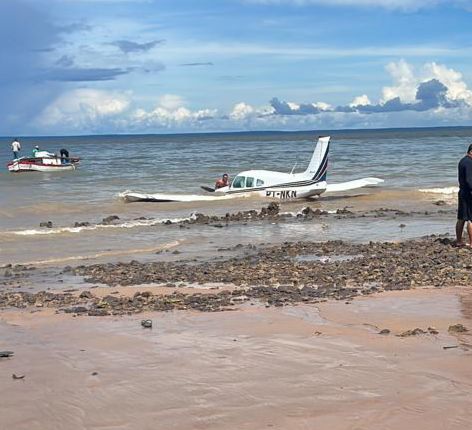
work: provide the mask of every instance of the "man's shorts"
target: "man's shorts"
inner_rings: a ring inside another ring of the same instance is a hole
[[[459,191],[458,196],[458,208],[457,219],[465,221],[472,221],[472,193],[465,191]]]

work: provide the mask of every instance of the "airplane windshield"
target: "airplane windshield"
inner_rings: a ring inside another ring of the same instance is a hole
[[[244,176],[236,176],[233,181],[232,183],[232,187],[235,188],[244,188],[246,179]]]

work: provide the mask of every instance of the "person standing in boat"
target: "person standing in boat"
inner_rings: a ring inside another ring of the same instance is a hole
[[[14,158],[14,159],[18,159],[19,153],[21,150],[21,145],[18,139],[19,138],[15,138],[11,144],[11,148],[13,152]]]
[[[60,150],[61,164],[65,164],[69,162],[69,152],[67,149],[63,148],[61,149]]]

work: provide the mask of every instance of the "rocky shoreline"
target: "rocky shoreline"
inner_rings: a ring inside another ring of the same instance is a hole
[[[302,208],[296,212],[284,212],[278,203],[272,202],[258,211],[254,209],[232,213],[227,213],[221,216],[217,215],[209,215],[201,213],[193,213],[187,218],[179,220],[166,219],[162,220],[151,217],[140,217],[132,219],[122,219],[117,215],[110,215],[102,219],[100,222],[94,223],[87,221],[75,221],[70,227],[59,227],[62,228],[93,228],[103,226],[108,226],[119,225],[124,222],[147,222],[165,225],[177,225],[181,228],[186,228],[195,225],[208,225],[216,227],[222,227],[231,223],[241,223],[261,221],[281,221],[296,220],[307,221],[319,219],[325,217],[347,218],[351,219],[360,218],[375,218],[421,216],[429,216],[449,214],[455,213],[453,208],[445,208],[436,210],[416,211],[405,211],[400,209],[390,208],[381,208],[365,211],[353,211],[346,207],[336,209],[332,211],[328,211],[308,206]],[[38,227],[49,229],[56,227],[52,221],[41,221]],[[432,203],[432,204],[439,207],[448,206],[444,201],[440,200]]]
[[[297,242],[260,248],[250,246],[243,250],[247,255],[210,262],[158,262],[142,263],[138,262],[97,264],[63,269],[66,273],[84,277],[87,283],[113,286],[136,286],[136,292],[131,295],[115,295],[111,293],[103,297],[93,294],[93,288],[77,292],[59,292],[43,291],[38,293],[11,291],[0,293],[0,308],[52,308],[58,311],[80,315],[98,316],[131,314],[146,311],[190,310],[205,311],[220,311],[233,309],[245,302],[258,303],[268,306],[281,306],[302,303],[315,303],[331,299],[349,302],[357,296],[367,295],[387,290],[403,290],[421,286],[436,287],[471,285],[472,281],[471,249],[453,247],[450,239],[443,237],[428,237],[423,239],[392,243],[373,242],[366,244],[356,244],[338,241],[320,243],[312,242]],[[146,284],[161,285],[170,292],[157,294],[145,290]],[[216,284],[225,286],[199,291],[198,286]]]
[[[74,269],[70,268],[70,272],[84,277],[87,282],[105,284],[111,286],[139,285],[152,283],[157,284],[203,284],[212,282],[236,285],[241,287],[268,286],[282,286],[328,288],[346,287],[363,288],[370,286],[386,289],[402,289],[417,286],[434,286],[469,285],[472,281],[472,263],[469,259],[472,255],[469,249],[452,248],[452,240],[447,238],[429,237],[422,239],[394,243],[371,242],[367,244],[357,244],[340,241],[286,243],[257,250],[249,249],[249,255],[211,262],[196,263],[160,262],[141,263],[134,260],[128,263],[113,263],[79,266]]]

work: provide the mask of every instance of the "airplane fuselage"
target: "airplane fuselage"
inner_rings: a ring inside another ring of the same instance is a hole
[[[322,194],[326,189],[327,185],[326,181],[322,181],[316,182],[308,180],[303,176],[299,174],[289,174],[281,172],[277,172],[258,170],[248,171],[239,173],[232,181],[231,185],[215,190],[215,193],[228,195],[235,194],[248,194],[261,197],[278,199],[283,200],[300,199],[312,197]]]

